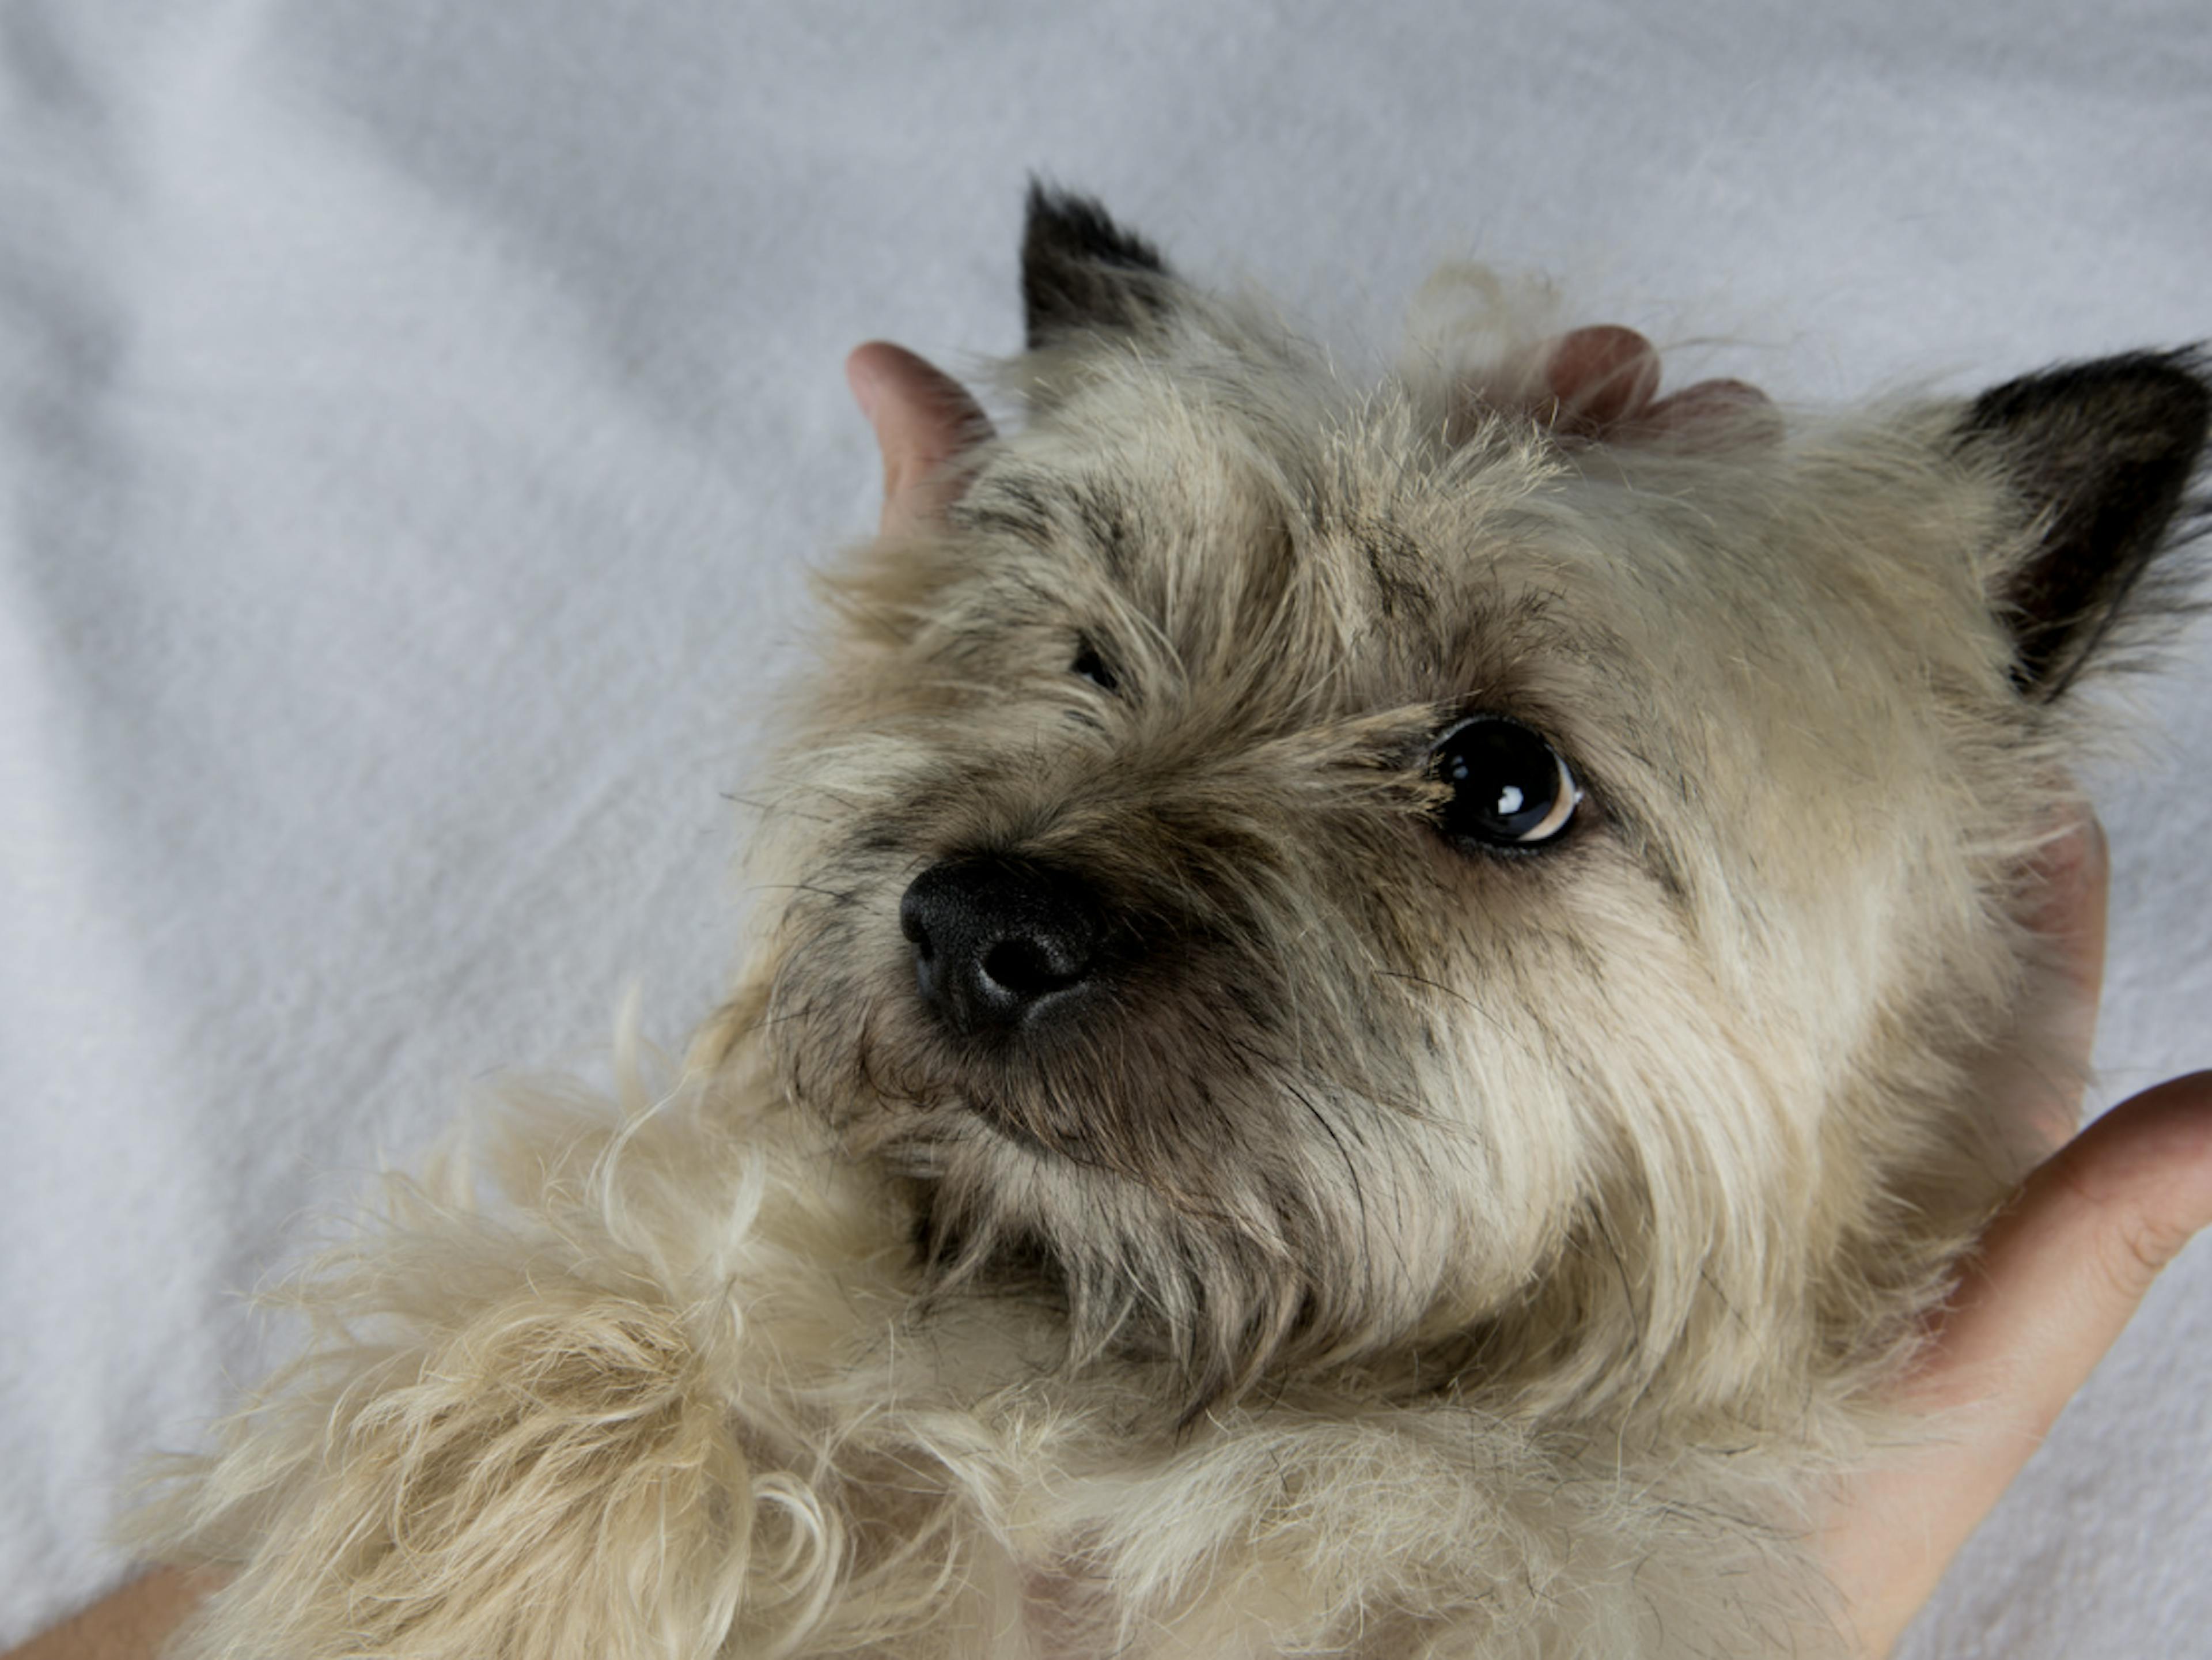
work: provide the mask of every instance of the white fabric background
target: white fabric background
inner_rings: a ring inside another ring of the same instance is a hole
[[[1921,378],[1962,392],[2055,359],[2212,333],[2212,12],[2189,3],[1872,3],[1826,17],[1759,3],[1169,3],[738,6],[726,0],[301,0],[229,4],[9,0],[0,22],[0,1639],[21,1636],[112,1584],[125,1567],[100,1541],[125,1469],[151,1447],[187,1444],[262,1356],[236,1299],[385,1153],[406,1159],[488,1071],[593,1054],[626,986],[643,983],[649,1030],[672,1042],[708,1006],[728,965],[733,810],[805,617],[803,565],[871,522],[875,462],[838,368],[851,344],[882,333],[956,364],[1018,344],[1012,256],[1026,170],[1091,188],[1196,276],[1259,278],[1334,337],[1389,344],[1399,307],[1435,258],[1462,253],[1567,277],[1580,319],[1627,321],[1794,398],[1852,396]],[[2185,1258],[1955,1574],[1912,1650],[1919,1656],[2211,1655],[2212,1247]],[[2209,1058],[2212,629],[2200,627],[2140,696],[2148,739],[2104,787],[2117,873],[2106,1097]]]

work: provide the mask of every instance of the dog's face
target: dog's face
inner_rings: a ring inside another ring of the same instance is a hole
[[[791,1095],[914,1182],[930,1258],[946,1274],[1029,1262],[1064,1289],[1079,1353],[1127,1339],[1172,1352],[1203,1402],[1267,1371],[1437,1346],[1458,1366],[1538,1374],[1572,1397],[1652,1383],[1718,1400],[1754,1371],[1864,1341],[1869,1310],[1905,1309],[1951,1240],[1899,1195],[1962,1142],[1946,1091],[2018,991],[2020,951],[2006,912],[2027,852],[2055,824],[2062,689],[2166,527],[2203,439],[2204,391],[2179,359],[2133,358],[2014,385],[1970,406],[1902,408],[1795,432],[1724,424],[1685,442],[1595,442],[1473,396],[1480,378],[1435,361],[1370,391],[1347,391],[1275,324],[1194,293],[1087,204],[1038,196],[1025,249],[1027,429],[974,450],[944,520],[869,550],[842,587],[849,630],[770,815],[779,907],[764,964],[765,1023]]]

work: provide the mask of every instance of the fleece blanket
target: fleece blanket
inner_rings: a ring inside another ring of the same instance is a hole
[[[1698,372],[1737,374],[1804,401],[1922,385],[1964,392],[2054,360],[2212,334],[2212,13],[2193,0],[1881,0],[1826,9],[1726,0],[1424,0],[1350,8],[1289,0],[769,6],[698,0],[14,0],[0,11],[0,1640],[26,1636],[129,1572],[104,1537],[125,1473],[151,1449],[189,1445],[270,1353],[240,1300],[383,1159],[409,1160],[487,1073],[592,1056],[632,987],[652,1036],[678,1043],[727,975],[735,812],[805,625],[806,563],[872,524],[876,463],[839,374],[847,348],[883,334],[958,368],[1018,344],[1012,250],[1027,172],[1091,189],[1201,277],[1261,281],[1327,338],[1389,344],[1400,305],[1440,258],[1557,274],[1576,319],[1635,324]],[[1911,1641],[1917,1657],[2212,1654],[2212,1246],[2185,1256],[1959,1567]],[[2211,1058],[2212,630],[2199,627],[2132,690],[2142,741],[2094,778],[2117,866],[2100,1101]]]

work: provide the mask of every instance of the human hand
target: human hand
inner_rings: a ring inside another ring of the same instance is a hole
[[[1947,1414],[1939,1436],[1838,1493],[1820,1538],[1820,1554],[1860,1651],[1869,1660],[1887,1657],[1955,1557],[2124,1328],[2158,1274],[2194,1233],[2212,1224],[2212,1071],[2171,1080],[2120,1104],[2058,1147],[2035,1170],[1980,1243],[1898,1403],[1911,1412]],[[2086,1073],[2102,973],[2107,869],[2102,832],[2086,817],[2043,860],[2044,898],[2035,925],[2061,952],[2057,1006],[2040,1012],[2043,1032],[2067,1049],[2053,1068],[2014,1067],[2000,1075],[1990,1108],[2051,1141],[2060,1141],[2049,1082],[2053,1071]]]
[[[217,1583],[215,1576],[173,1568],[157,1568],[139,1577],[106,1597],[10,1651],[1,1660],[153,1660],[168,1637]]]

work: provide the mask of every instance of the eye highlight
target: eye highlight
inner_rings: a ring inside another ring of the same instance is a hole
[[[1078,652],[1070,666],[1070,672],[1090,682],[1102,690],[1109,693],[1118,692],[1120,686],[1119,678],[1088,637],[1079,638]]]
[[[1438,813],[1438,828],[1449,839],[1513,851],[1534,851],[1557,840],[1571,823],[1582,793],[1565,760],[1540,734],[1505,716],[1476,715],[1446,729],[1431,747],[1431,765],[1437,777],[1452,791]]]

